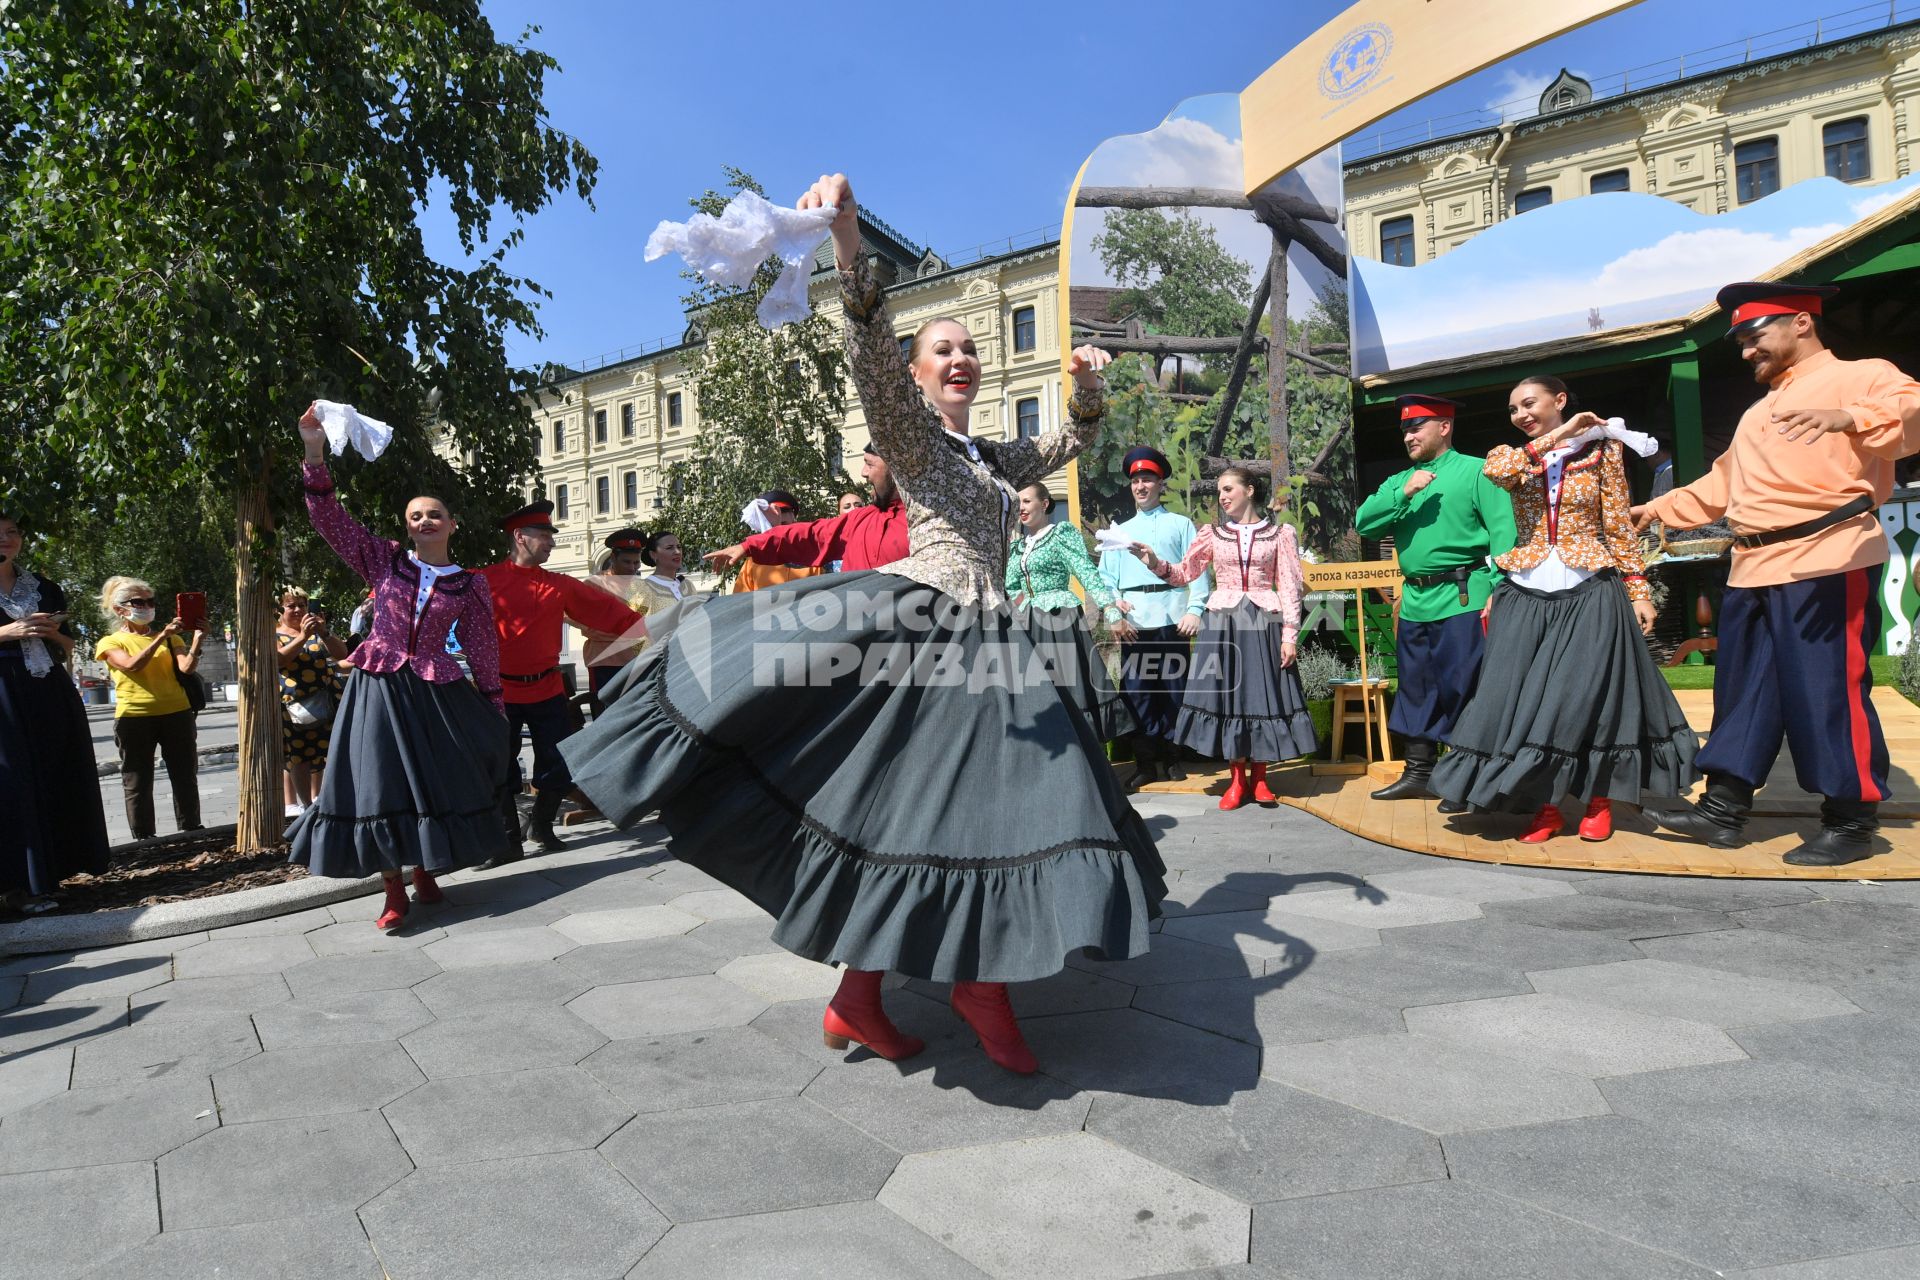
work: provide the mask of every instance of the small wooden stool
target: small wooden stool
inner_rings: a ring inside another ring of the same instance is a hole
[[[1387,727],[1387,692],[1390,682],[1381,678],[1371,678],[1364,682],[1358,679],[1331,682],[1334,698],[1332,710],[1331,757],[1336,764],[1344,759],[1343,742],[1346,728],[1350,724],[1360,726],[1364,737],[1369,714],[1378,732],[1381,750],[1377,760],[1393,761],[1390,737]]]

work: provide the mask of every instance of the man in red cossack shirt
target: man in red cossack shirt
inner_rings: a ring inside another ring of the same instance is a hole
[[[500,662],[511,755],[518,761],[523,726],[533,741],[535,802],[526,833],[546,853],[565,848],[552,828],[562,801],[572,787],[572,779],[557,745],[578,728],[558,666],[563,622],[570,622],[599,640],[644,633],[645,622],[619,599],[584,582],[543,568],[554,547],[553,503],[542,500],[515,511],[499,522],[514,542],[509,558],[480,570],[492,592],[494,616],[500,639]],[[484,865],[491,866],[519,860],[522,838],[517,813],[510,808],[502,814],[512,834],[513,851]]]
[[[842,572],[875,569],[905,557],[909,549],[904,506],[884,461],[869,444],[863,458],[863,478],[872,486],[873,504],[859,506],[832,518],[780,525],[703,557],[713,571],[725,571],[745,557],[759,564],[829,566],[836,562]]]

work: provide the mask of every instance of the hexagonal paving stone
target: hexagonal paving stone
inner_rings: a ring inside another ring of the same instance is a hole
[[[703,918],[665,905],[641,905],[608,910],[593,910],[565,916],[553,925],[554,929],[580,944],[602,944],[682,935],[702,923]]]
[[[763,910],[744,895],[728,888],[715,888],[683,894],[671,900],[668,905],[707,920],[754,918],[770,918]]]
[[[238,1014],[137,1025],[80,1044],[75,1052],[73,1085],[80,1087],[175,1076],[200,1077],[257,1054],[261,1050],[251,1020]]]
[[[127,996],[171,980],[173,971],[171,955],[127,958],[91,964],[72,964],[26,975],[19,1002],[29,1004],[57,1001],[102,1000]]]
[[[1258,976],[1261,966],[1250,962],[1237,948],[1224,948],[1165,933],[1164,929],[1147,954],[1124,961],[1113,962],[1093,959],[1086,952],[1077,952],[1067,957],[1068,966],[1143,988],[1158,985]]]
[[[871,1059],[824,1070],[801,1095],[895,1150],[910,1153],[1080,1131],[1093,1097],[1044,1074],[1020,1078],[1003,1070],[972,1049],[937,1056],[925,1055],[894,1065]]]
[[[0,1204],[4,1204],[5,1244],[0,1264],[9,1276],[28,1277],[71,1276],[111,1258],[160,1230],[151,1166],[144,1163],[124,1163],[0,1177]]]
[[[1648,1014],[1682,1018],[1723,1028],[1830,1017],[1861,1012],[1858,1007],[1827,986],[1736,975],[1717,970],[1650,959],[1620,963],[1549,970],[1528,974],[1537,991]]]
[[[578,974],[590,985],[603,985],[712,974],[730,957],[690,937],[672,937],[640,941],[580,946],[558,957],[557,963]]]
[[[136,1082],[67,1091],[10,1115],[0,1127],[0,1172],[6,1173],[151,1160],[219,1126],[212,1090],[204,1077],[168,1081]]]
[[[716,977],[697,976],[594,988],[569,1004],[566,1008],[613,1039],[621,1039],[745,1025],[764,1012],[770,1002]]]
[[[1080,1133],[907,1156],[878,1197],[881,1204],[992,1276],[1070,1280],[1149,1276],[1245,1261],[1248,1252],[1250,1215],[1247,1206],[1090,1134]]]
[[[1141,988],[1132,1000],[1135,1009],[1258,1046],[1295,1043],[1405,1030],[1399,1011],[1332,991],[1306,989],[1268,977],[1166,984]]]
[[[1197,1107],[1161,1099],[1102,1096],[1095,1103],[1086,1128],[1142,1156],[1250,1203],[1446,1178],[1450,1174],[1438,1140],[1424,1131],[1271,1082],[1223,1106]]]
[[[1626,939],[1661,938],[1693,931],[1718,931],[1734,927],[1734,922],[1724,914],[1614,898],[1592,893],[1580,893],[1570,897],[1488,904],[1488,916],[1567,930],[1589,931]]]
[[[361,1210],[369,1235],[391,1274],[415,1280],[516,1280],[523,1277],[564,1279],[618,1276],[663,1236],[669,1223],[594,1152],[569,1152],[418,1170]]]
[[[407,1053],[398,1044],[386,1041],[377,1043],[318,1044],[264,1053],[212,1077],[225,1124],[369,1111],[405,1094],[424,1080]]]
[[[1376,948],[1345,952],[1313,958],[1309,964],[1273,976],[1286,976],[1288,990],[1334,992],[1397,1010],[1423,1005],[1532,993],[1532,988],[1524,974],[1462,955],[1426,953],[1420,949],[1386,945]]]
[[[1449,1042],[1414,1035],[1379,1035],[1268,1048],[1261,1068],[1263,1076],[1356,1108],[1440,1134],[1605,1114],[1607,1102],[1590,1079],[1513,1060]]]
[[[437,1016],[481,1012],[511,1005],[533,1004],[559,1006],[587,991],[592,984],[556,962],[452,970],[436,976],[411,989],[411,993]]]
[[[572,940],[543,927],[507,929],[451,936],[428,945],[423,951],[444,969],[539,962],[552,959],[575,945]]]
[[[277,935],[206,942],[179,953],[174,960],[174,975],[180,979],[280,972],[316,957],[304,935]]]
[[[69,1047],[58,1050],[49,1049],[0,1061],[0,1118],[62,1093],[68,1089],[71,1077],[73,1049]]]
[[[366,1043],[393,1040],[432,1021],[433,1015],[411,989],[349,993],[277,1004],[254,1014],[254,1023],[264,1047],[269,1050],[308,1045]]]
[[[1510,871],[1446,865],[1428,870],[1383,873],[1369,877],[1369,882],[1392,897],[1408,893],[1457,899],[1476,904],[1504,901],[1567,896],[1577,892],[1574,886],[1563,881],[1539,878]]]
[[[440,972],[440,966],[422,951],[413,951],[330,957],[311,961],[289,968],[283,975],[295,998],[338,995],[358,991],[401,989],[413,986]]]
[[[778,1099],[639,1116],[601,1147],[601,1153],[674,1221],[681,1222],[873,1198],[894,1167],[897,1155],[821,1108],[801,1099]]]
[[[715,920],[704,923],[687,935],[689,939],[732,957],[780,952],[786,950],[772,939],[774,923],[769,917],[758,916]]]
[[[237,975],[209,978],[175,980],[137,993],[130,1000],[131,1021],[135,1025],[168,1021],[183,1017],[200,1017],[230,1013],[248,1014],[291,999],[290,989],[280,974]]]
[[[707,1280],[711,1277],[831,1276],[838,1280],[978,1280],[982,1273],[878,1204],[865,1201],[678,1225],[628,1274],[631,1280]]]
[[[383,1108],[389,1122],[417,1166],[594,1149],[634,1113],[578,1067],[560,1067],[431,1081]]]
[[[1440,897],[1404,890],[1393,891],[1378,888],[1371,890],[1331,890],[1289,895],[1276,901],[1276,909],[1290,915],[1305,916],[1374,929],[1422,925],[1477,918],[1483,915],[1476,903],[1453,897]]]
[[[173,1280],[177,1277],[270,1277],[281,1280],[384,1280],[385,1275],[358,1220],[351,1213],[188,1230],[168,1230],[88,1275],[87,1280]]]
[[[837,969],[784,952],[735,958],[720,968],[716,976],[770,1002],[805,999],[827,999],[838,989],[840,974]]]
[[[1177,1098],[1194,1104],[1221,1103],[1258,1083],[1260,1052],[1257,1048],[1129,1008],[1024,1020],[1022,1027],[1044,1073],[1084,1089]]]
[[[1316,953],[1379,946],[1380,940],[1378,929],[1275,910],[1220,913],[1167,920],[1162,933],[1229,949],[1263,959],[1312,955]]]
[[[1550,995],[1525,995],[1411,1009],[1404,1013],[1409,1031],[1571,1073],[1593,1076],[1613,1076],[1744,1059],[1747,1055],[1718,1028],[1701,1023],[1618,1009]]]
[[[444,930],[426,925],[423,918],[416,922],[415,916],[409,915],[409,927],[390,931],[377,930],[365,919],[337,922],[304,935],[316,955],[321,957],[389,952],[421,948],[446,936]]]
[[[434,1079],[545,1067],[573,1065],[604,1044],[607,1038],[564,1009],[530,1005],[513,1005],[442,1019],[405,1037],[401,1042],[428,1078]]]
[[[226,1125],[159,1159],[159,1186],[169,1228],[175,1230],[351,1212],[407,1174],[412,1166],[379,1113],[369,1111],[355,1114]]]
[[[664,1036],[614,1040],[584,1059],[579,1065],[639,1113],[795,1096],[818,1074],[820,1067],[760,1032],[746,1026]]]
[[[61,1003],[18,1007],[0,1012],[0,1059],[9,1059],[47,1047],[66,1049],[84,1040],[124,1029],[129,1024],[125,997],[105,1001]]]

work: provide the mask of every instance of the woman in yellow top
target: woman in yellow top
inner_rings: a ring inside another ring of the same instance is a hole
[[[155,599],[152,587],[140,579],[115,576],[101,588],[102,611],[121,622],[120,628],[98,641],[94,656],[109,666],[115,694],[115,741],[120,754],[122,787],[129,828],[134,839],[148,839],[156,833],[153,794],[155,748],[159,748],[171,783],[176,824],[182,832],[201,828],[194,715],[179,676],[195,671],[205,634],[194,630],[190,642],[181,640],[182,625],[177,618],[154,631]]]
[[[742,520],[755,535],[771,528],[793,523],[798,519],[798,503],[792,494],[781,490],[769,490],[750,502],[742,511]],[[759,565],[750,559],[742,566],[732,588],[733,593],[746,592],[821,574],[824,567],[812,565]]]

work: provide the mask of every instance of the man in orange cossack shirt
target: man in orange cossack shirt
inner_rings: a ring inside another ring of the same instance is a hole
[[[1740,846],[1756,787],[1767,777],[1783,739],[1790,745],[1800,787],[1824,797],[1821,831],[1784,856],[1790,865],[1835,866],[1872,856],[1878,802],[1888,797],[1888,751],[1871,698],[1869,655],[1880,633],[1880,588],[1888,541],[1873,510],[1891,494],[1895,460],[1920,450],[1920,384],[1885,360],[1840,361],[1827,349],[1815,320],[1837,287],[1745,282],[1722,289],[1717,300],[1730,314],[1730,335],[1768,393],[1744,412],[1731,444],[1703,477],[1632,510],[1637,529],[1655,520],[1682,529],[1725,518],[1738,536],[1721,610],[1711,735],[1695,760],[1708,781],[1698,806],[1654,816],[1666,827],[1725,849]]]
[[[523,726],[533,741],[535,802],[526,833],[547,853],[565,848],[551,825],[573,781],[557,746],[577,728],[558,665],[563,623],[570,621],[599,640],[644,633],[644,621],[617,597],[584,582],[543,568],[553,549],[552,503],[542,500],[522,508],[500,521],[514,542],[510,558],[479,570],[491,590],[500,644],[500,664],[511,756],[518,761]],[[483,865],[491,866],[519,860],[522,834],[511,800],[502,815],[511,831],[512,851]]]

